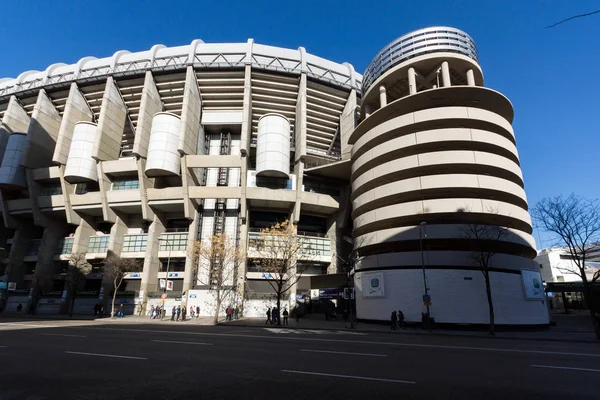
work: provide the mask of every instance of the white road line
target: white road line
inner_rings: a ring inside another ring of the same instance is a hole
[[[6,348],[7,346],[0,345],[0,348]]]
[[[2,325],[20,326],[29,327],[51,328],[58,328],[63,326],[55,325],[44,325],[25,323],[2,323]]]
[[[128,359],[147,360],[147,358],[128,356],[114,355],[104,354],[94,353],[78,352],[66,351],[64,352],[68,354],[81,355],[95,356],[102,357],[117,358]]]
[[[152,342],[163,343],[185,344],[198,345],[206,345],[210,346],[214,344],[210,343],[206,343],[194,342],[176,341],[160,340],[159,340],[152,340]]]
[[[467,350],[495,352],[559,355],[589,357],[600,358],[600,354],[559,352],[553,351],[510,349],[460,346],[434,345],[391,342],[383,342],[337,339],[313,338],[270,335],[248,335],[217,333],[178,331],[160,330],[131,329],[107,328],[98,328],[83,326],[73,327],[74,328],[98,330],[140,332],[168,334],[196,335],[218,337],[227,337],[250,338],[274,340],[308,341],[315,342],[341,343],[386,346],[394,346],[403,347],[444,349],[457,350]]]
[[[416,382],[412,381],[398,380],[378,378],[365,377],[344,375],[323,373],[310,372],[306,371],[284,370],[280,370],[283,372],[295,374],[312,375],[317,376],[321,376],[341,378],[361,380],[365,380],[385,382],[399,383],[408,384],[416,384]]]
[[[581,371],[596,372],[600,372],[600,369],[590,369],[586,368],[568,367],[558,366],[540,365],[530,365],[531,367],[540,368],[558,369],[565,370],[576,370]]]
[[[62,334],[43,333],[42,333],[40,333],[40,335],[51,336],[55,336],[70,337],[74,337],[85,338],[88,336],[80,335]]]
[[[300,351],[304,352],[325,353],[334,354],[351,355],[366,356],[383,357],[387,357],[387,355],[381,354],[364,353],[344,352],[333,351],[317,350],[303,349]]]

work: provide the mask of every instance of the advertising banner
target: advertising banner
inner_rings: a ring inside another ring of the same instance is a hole
[[[544,291],[541,274],[541,272],[522,269],[521,272],[522,280],[524,291],[525,298],[528,300],[542,300],[545,298]]]
[[[380,297],[385,297],[384,282],[384,274],[381,272],[377,272],[375,273],[366,273],[362,275],[362,287],[363,297],[367,298]]]

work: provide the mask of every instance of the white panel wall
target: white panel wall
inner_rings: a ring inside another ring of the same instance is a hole
[[[259,120],[258,125],[256,162],[256,172],[258,176],[269,176],[288,177],[290,170],[290,124],[288,119],[278,114],[266,114]]]
[[[169,113],[157,113],[153,119],[148,153],[146,167],[145,171],[147,176],[151,177],[163,175],[180,175],[180,155],[177,149],[179,138],[181,121],[177,115]]]
[[[92,157],[95,139],[97,132],[97,128],[96,124],[87,122],[79,122],[74,126],[73,136],[65,170],[65,178],[68,182],[73,183],[91,180],[98,181],[97,173],[96,162]]]
[[[437,270],[426,270],[432,304],[430,308],[431,316],[439,323],[457,323],[488,324],[489,320],[487,300],[483,275],[478,271],[456,270]],[[358,272],[355,277],[357,315],[359,319],[389,320],[392,310],[402,310],[408,321],[421,321],[421,313],[427,311],[421,299],[424,293],[422,270],[418,269],[411,270],[393,270],[383,271],[385,296],[380,298],[364,298],[362,294],[362,277],[364,273]],[[545,301],[525,299],[520,274],[492,273],[490,278],[496,319],[496,324],[548,324],[549,317]]]
[[[23,133],[12,133],[9,137],[0,168],[0,184],[14,186],[26,187],[26,181],[24,169],[21,165],[23,160],[27,143],[27,135]]]

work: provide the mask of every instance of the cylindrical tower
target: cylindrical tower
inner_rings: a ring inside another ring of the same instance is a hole
[[[72,140],[65,169],[65,180],[71,183],[77,183],[89,181],[97,181],[97,162],[92,158],[94,142],[97,132],[97,124],[88,122],[78,122],[74,128]]]
[[[152,121],[152,126],[146,166],[145,172],[148,177],[154,177],[164,175],[180,175],[180,167],[181,157],[177,150],[180,132],[180,117],[174,114],[165,112],[160,112],[155,115]]]
[[[0,185],[9,188],[22,188],[27,187],[24,168],[21,164],[23,160],[25,149],[27,145],[27,137],[25,133],[20,133],[17,132],[10,134],[0,168]]]
[[[354,228],[354,245],[359,257],[355,270],[358,318],[387,320],[392,310],[402,309],[408,320],[420,320],[425,309],[424,292],[431,297],[431,316],[441,323],[488,323],[488,309],[484,280],[472,253],[482,242],[493,257],[489,265],[497,324],[543,324],[549,321],[543,300],[532,301],[524,297],[521,269],[540,271],[533,260],[536,250],[512,124],[513,107],[502,94],[484,87],[475,44],[467,34],[455,28],[433,27],[412,32],[395,40],[377,55],[364,74],[362,112],[366,117],[351,135],[352,151],[352,196]],[[497,237],[476,238],[471,231],[477,227],[489,232],[506,232]]]
[[[290,169],[290,121],[285,117],[278,114],[267,114],[262,116],[258,122],[257,146],[256,157],[256,176],[288,177]]]

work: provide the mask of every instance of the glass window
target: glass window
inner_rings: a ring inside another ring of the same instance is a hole
[[[80,183],[76,185],[76,189],[75,194],[85,194],[89,192],[95,192],[99,191],[99,186],[97,182],[87,182],[85,183]]]
[[[74,238],[70,237],[72,238],[61,238],[55,252],[55,255],[66,254],[71,254],[72,252]]]
[[[88,253],[103,253],[107,251],[108,243],[110,237],[108,234],[103,236],[93,236],[89,238],[88,245]]]
[[[124,179],[122,180],[117,180],[112,183],[112,190],[122,190],[139,189],[140,187],[139,180],[137,179]]]
[[[30,240],[28,243],[26,255],[29,256],[37,256],[39,252],[41,247],[42,241],[41,239],[33,239],[35,240]]]
[[[47,186],[43,186],[40,191],[39,196],[44,196],[61,195],[62,193],[62,189],[60,185],[49,185]]]
[[[122,252],[142,252],[146,251],[147,243],[147,235],[126,235],[124,238],[123,249],[122,247]]]
[[[167,263],[168,265],[168,271],[171,272],[181,272],[185,271],[185,259],[183,258],[175,258],[167,259],[161,258],[160,261],[160,271],[158,272],[166,272],[167,270]]]
[[[181,234],[177,234],[161,235],[159,240],[160,246],[160,251],[185,251],[187,247],[187,243],[188,233],[183,233]]]

